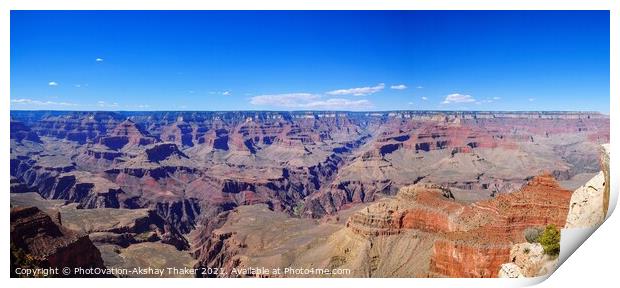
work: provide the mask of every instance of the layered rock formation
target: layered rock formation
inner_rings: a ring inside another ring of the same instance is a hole
[[[135,261],[144,261],[148,259],[134,259],[136,251],[143,251],[142,255],[146,255],[144,248],[149,247],[154,249],[152,257],[163,257],[163,255],[157,256],[158,250],[168,251],[166,255],[177,257],[193,265],[189,252],[189,244],[185,237],[172,225],[160,217],[155,211],[147,209],[122,209],[108,208],[78,209],[77,203],[67,204],[63,201],[43,199],[35,192],[11,194],[11,205],[17,207],[36,207],[48,214],[57,215],[58,223],[62,219],[62,228],[87,238],[89,243],[94,244],[93,249],[101,251],[101,256],[106,267],[127,268],[137,268]],[[161,260],[165,263],[174,264],[178,259]],[[178,268],[189,267],[187,266],[173,266]],[[171,248],[177,252],[170,251]]]
[[[62,268],[66,267],[75,268],[79,267],[86,268],[103,268],[103,262],[100,253],[90,240],[87,235],[75,232],[60,225],[60,218],[54,220],[48,215],[44,213],[36,207],[17,207],[11,209],[11,222],[10,226],[11,252],[15,255],[24,254],[26,258],[30,259],[28,264],[41,268]],[[19,264],[12,261],[11,266],[15,265]]]
[[[367,243],[369,237],[397,237],[399,245],[407,246],[408,236],[415,237],[420,257],[431,257],[436,236],[477,229],[496,238],[510,238],[510,243],[519,240],[505,230],[520,230],[527,225],[563,222],[558,217],[539,217],[543,210],[558,209],[555,196],[540,208],[528,209],[530,201],[538,201],[539,194],[504,197],[524,187],[536,176],[547,171],[564,183],[581,184],[586,175],[599,171],[596,147],[609,139],[609,117],[597,113],[579,112],[454,112],[430,111],[352,112],[267,112],[245,111],[217,112],[99,112],[11,111],[11,192],[36,192],[44,198],[76,203],[80,209],[143,209],[172,227],[152,229],[160,240],[153,242],[106,234],[95,239],[126,249],[138,244],[161,243],[167,231],[197,235],[193,251],[210,251],[216,241],[209,240],[214,232],[227,223],[229,217],[245,206],[264,204],[269,210],[293,218],[338,219],[349,228],[339,236],[358,239],[350,243]],[[433,272],[429,260],[415,262],[422,268],[396,270],[404,274],[451,276],[439,267],[459,267],[438,248]],[[455,235],[441,237],[447,246],[461,245],[453,253],[496,253],[477,246],[467,246],[474,240]],[[377,265],[356,270],[362,275],[370,276],[388,273],[394,262],[374,260]],[[398,201],[369,207],[344,223],[343,214],[395,194]],[[363,260],[380,251],[373,248],[354,257],[349,254],[330,262],[334,266],[347,259]],[[482,268],[461,267],[472,276],[495,275],[483,269],[496,265],[484,264]],[[415,183],[434,193],[423,191],[412,196],[397,191]],[[203,266],[221,262],[202,259],[203,252],[195,252]],[[508,208],[487,200],[494,198],[510,204]],[[124,241],[129,241],[129,246],[118,246]],[[465,221],[464,215],[477,221]],[[549,184],[537,178],[542,186]]]
[[[449,188],[431,184],[419,184],[402,188],[395,198],[383,199],[369,206],[352,208],[355,212],[344,220],[346,214],[339,214],[335,220],[326,219],[325,223],[310,226],[306,223],[287,221],[296,226],[295,230],[277,221],[259,220],[277,217],[266,212],[240,210],[235,209],[232,215],[204,241],[198,254],[199,264],[203,267],[223,267],[226,272],[236,267],[262,266],[271,267],[309,267],[350,269],[353,276],[368,277],[496,277],[502,264],[510,262],[513,245],[524,241],[523,232],[526,228],[544,226],[548,224],[564,225],[571,191],[562,189],[550,175],[542,175],[533,179],[519,191],[501,195],[492,199],[468,204],[456,201]],[[253,233],[265,233],[264,229],[284,232],[296,245],[275,245],[268,249],[260,243],[270,243],[266,236]],[[322,226],[322,231],[333,231],[342,221],[345,226],[328,236],[318,236],[312,230]],[[279,256],[274,258],[260,255],[273,255],[270,249],[277,249]],[[524,268],[523,274],[530,275],[533,268]],[[294,237],[307,236],[303,242]],[[255,219],[253,215],[268,214]],[[515,262],[522,264],[520,258]]]

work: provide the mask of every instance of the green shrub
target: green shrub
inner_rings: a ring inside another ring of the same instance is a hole
[[[531,227],[524,230],[524,236],[528,243],[534,243],[538,242],[538,240],[543,231],[543,229],[541,228],[535,227]]]
[[[539,238],[538,241],[543,247],[545,254],[549,255],[554,256],[558,255],[560,251],[560,232],[555,225],[552,224],[547,226]]]

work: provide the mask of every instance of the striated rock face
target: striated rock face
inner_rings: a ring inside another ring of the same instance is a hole
[[[429,275],[446,277],[496,277],[501,264],[509,262],[513,243],[523,242],[523,232],[526,228],[544,226],[548,224],[564,225],[571,193],[567,190],[562,189],[550,175],[542,175],[533,179],[519,191],[508,194],[502,194],[493,199],[467,204],[456,202],[450,190],[437,185],[421,184],[402,188],[396,198],[374,204],[352,215],[347,223],[347,227],[357,234],[367,238],[400,234],[412,229],[437,236],[429,260]]]
[[[512,244],[525,241],[523,231],[529,227],[538,227],[553,224],[560,227],[564,225],[568,209],[568,204],[571,192],[561,188],[550,175],[545,175],[534,178],[521,190],[508,194],[503,194],[493,199],[479,202],[466,207],[459,216],[460,228],[456,231],[446,234],[446,239],[435,243],[431,260],[431,273],[454,277],[496,277],[501,264],[508,262]]]
[[[351,270],[355,277],[497,277],[503,263],[514,262],[519,264],[519,275],[530,275],[546,267],[547,263],[516,255],[514,244],[524,242],[523,229],[550,224],[564,225],[571,191],[562,189],[549,174],[536,177],[520,190],[509,194],[502,194],[492,199],[469,204],[456,201],[451,190],[443,186],[423,183],[401,188],[396,197],[381,199],[376,203],[367,206],[354,208],[349,217],[338,214],[333,218],[324,219],[322,223],[311,225],[298,219],[284,220],[282,214],[267,211],[264,206],[244,206],[238,207],[218,217],[217,227],[212,227],[210,234],[199,234],[197,247],[198,265],[202,267],[222,267],[226,272],[236,267],[311,267],[345,268]],[[318,236],[312,229],[319,229],[330,236]],[[344,228],[338,229],[339,223],[344,223]],[[533,249],[532,255],[536,255],[538,250]]]
[[[152,162],[158,162],[169,159],[188,158],[186,155],[181,152],[175,144],[169,143],[164,143],[162,144],[157,144],[152,146],[146,149],[147,159]]]
[[[17,176],[15,182],[22,183],[30,191],[34,190],[39,192],[44,198],[55,199],[61,199],[79,203],[81,208],[89,208],[104,207],[117,208],[121,206],[120,202],[124,193],[120,186],[101,176],[84,171],[76,171],[75,163],[65,161],[64,159],[55,157],[42,157],[36,162],[28,160],[18,160],[11,163]]]
[[[21,142],[25,140],[35,142],[42,142],[38,136],[35,132],[31,131],[31,129],[22,122],[18,121],[10,120],[10,139],[13,139],[18,142]]]
[[[534,177],[547,171],[559,180],[580,186],[588,173],[599,172],[596,147],[609,139],[609,117],[597,113],[565,112],[491,112],[421,111],[357,112],[304,111],[296,112],[242,111],[220,112],[111,112],[11,111],[11,166],[12,192],[36,192],[48,200],[59,199],[86,209],[146,209],[160,218],[165,225],[140,232],[93,231],[93,239],[106,244],[109,259],[118,259],[114,252],[118,245],[146,244],[142,248],[180,240],[176,235],[164,240],[169,231],[200,236],[191,249],[200,257],[209,253],[218,241],[210,240],[212,233],[226,225],[229,217],[246,206],[265,205],[269,211],[291,218],[327,222],[337,219],[339,226],[349,226],[333,242],[355,238],[350,247],[332,251],[339,256],[328,264],[356,266],[359,275],[398,275],[402,273],[441,276],[441,271],[432,272],[430,256],[436,252],[437,265],[447,260],[441,249],[432,249],[436,239],[456,247],[455,253],[485,253],[478,240],[453,234],[466,232],[480,238],[489,237],[499,246],[522,242],[518,231],[535,224],[562,223],[564,193],[559,193],[553,181]],[[363,267],[352,262],[368,260],[394,245],[399,245],[399,253],[415,246],[416,260],[372,260],[373,265]],[[460,263],[452,263],[453,267],[464,267],[464,275],[487,275],[494,264],[472,268]],[[511,193],[524,189],[536,182],[543,192]],[[240,231],[221,241],[245,241]],[[348,248],[358,251],[356,256],[342,254]],[[214,265],[219,263],[206,256],[202,262]],[[374,238],[390,238],[379,246]],[[229,255],[228,250],[216,254]]]
[[[430,264],[431,275],[446,277],[466,278],[496,277],[498,272],[498,267],[509,258],[509,250],[505,245],[487,244],[480,239],[478,243],[470,243],[451,240],[440,240],[436,241],[433,247],[433,253]]]
[[[242,205],[264,203],[277,210],[306,217],[320,218],[359,203],[371,202],[385,195],[395,195],[400,188],[419,182],[440,184],[450,188],[457,200],[471,202],[519,189],[527,180],[543,171],[551,171],[568,179],[580,173],[593,172],[590,165],[599,155],[590,153],[592,146],[608,137],[609,117],[594,113],[548,112],[452,112],[398,111],[375,113],[359,112],[262,112],[248,111],[226,112],[99,112],[11,111],[13,139],[28,139],[37,136],[42,142],[13,141],[11,147],[11,171],[13,177],[47,197],[60,172],[83,171],[116,183],[126,196],[118,197],[119,207],[170,207],[191,198],[200,203],[201,212],[227,210]],[[173,209],[166,217],[185,220],[173,222],[185,231],[194,228],[197,209],[190,209],[192,213]],[[102,200],[88,201],[90,205],[102,205]]]
[[[109,268],[125,268],[130,269],[152,265],[159,268],[174,267],[180,268],[193,266],[194,262],[189,252],[189,243],[186,239],[176,228],[161,217],[154,210],[144,209],[102,208],[84,209],[77,209],[78,204],[72,203],[68,204],[64,201],[43,199],[38,193],[11,193],[11,207],[36,207],[50,215],[55,215],[58,223],[62,218],[62,228],[72,231],[80,235],[85,235],[100,252],[105,266]],[[50,240],[46,238],[40,241],[44,244]],[[180,276],[171,274],[171,277]]]
[[[152,137],[135,123],[132,120],[128,119],[118,124],[115,128],[114,128],[99,139],[99,143],[107,147],[112,150],[119,150],[140,145],[141,146],[152,144],[158,141],[156,138]]]
[[[73,268],[78,267],[88,268],[93,267],[104,268],[100,253],[87,236],[68,229],[53,221],[52,218],[35,207],[20,207],[11,209],[11,216],[10,235],[12,247],[19,249],[31,257],[34,261],[37,267],[56,267],[60,268],[69,267]]]
[[[570,228],[591,227],[599,225],[604,221],[608,209],[609,201],[609,155],[608,146],[602,149],[601,164],[601,171],[584,185],[575,190],[571,198],[569,211],[565,228]]]
[[[435,233],[453,231],[455,225],[450,216],[451,213],[455,213],[463,207],[454,201],[454,198],[449,190],[437,185],[425,184],[409,186],[400,189],[396,201],[384,201],[367,207],[352,215],[346,224],[349,228],[357,233],[367,236],[374,236],[398,234],[404,229],[415,229],[427,232],[431,232]]]

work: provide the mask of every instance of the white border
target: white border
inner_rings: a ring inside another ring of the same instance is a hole
[[[611,55],[610,73],[611,95],[617,95],[620,79],[618,75],[619,59],[615,51],[620,51],[618,43],[620,23],[617,0],[376,0],[320,0],[290,1],[266,0],[261,1],[243,0],[229,0],[224,3],[190,0],[93,0],[74,2],[67,0],[0,0],[0,58],[3,64],[0,70],[0,89],[3,107],[0,111],[3,120],[0,124],[0,131],[9,131],[10,59],[10,10],[197,10],[465,10],[611,10]],[[541,279],[530,279],[523,281],[512,279],[369,279],[362,278],[344,279],[144,279],[44,279],[9,279],[9,263],[8,259],[9,235],[5,232],[2,238],[2,248],[0,254],[3,260],[0,268],[9,287],[35,287],[39,286],[52,287],[109,287],[113,285],[144,285],[150,287],[169,287],[174,285],[244,287],[249,285],[263,287],[283,286],[290,287],[314,287],[318,286],[341,287],[357,286],[362,287],[410,286],[427,287],[512,287],[538,283]],[[615,283],[617,261],[620,257],[620,251],[617,247],[620,239],[618,230],[620,219],[616,216],[612,216],[592,237],[589,241],[572,256],[540,287],[556,287],[581,283],[583,288],[596,283]],[[614,133],[618,128],[618,110],[620,99],[616,96],[611,98],[610,106],[612,141],[611,154],[618,150],[616,143],[620,143],[618,133]],[[7,136],[0,138],[0,147],[4,147],[2,154],[0,176],[6,188],[9,184],[9,140]],[[9,231],[8,213],[0,213],[1,231]],[[612,173],[612,190],[617,196],[618,188],[617,182],[619,173]],[[611,171],[618,171],[620,158],[611,157]],[[5,207],[8,207],[9,197],[8,192],[2,197]],[[572,261],[572,257],[586,260]],[[606,244],[599,246],[599,241]]]

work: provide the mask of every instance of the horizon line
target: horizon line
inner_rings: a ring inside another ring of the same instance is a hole
[[[324,112],[357,113],[377,113],[400,112],[488,112],[486,113],[495,112],[504,113],[508,112],[515,113],[519,112],[524,113],[531,112],[574,113],[596,113],[609,116],[609,114],[604,112],[591,110],[443,110],[421,109],[405,109],[383,110],[242,110],[244,109],[236,110],[65,110],[43,109],[10,109],[10,112],[16,112],[20,111],[27,112],[208,112],[215,113],[238,112],[277,112],[292,113],[315,112]]]

